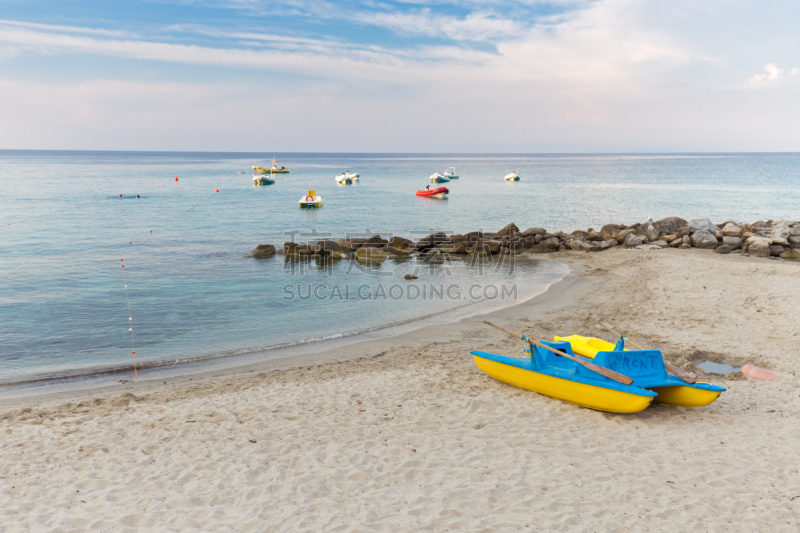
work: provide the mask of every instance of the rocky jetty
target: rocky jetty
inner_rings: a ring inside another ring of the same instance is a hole
[[[599,252],[617,247],[650,250],[671,248],[684,249],[696,248],[712,250],[721,254],[736,253],[758,257],[777,257],[790,260],[800,260],[800,221],[759,221],[752,223],[727,221],[716,225],[706,218],[687,220],[677,217],[668,217],[661,220],[628,225],[620,224],[606,224],[598,230],[591,228],[566,233],[562,231],[550,232],[542,227],[532,227],[522,230],[513,222],[496,232],[473,231],[463,234],[439,232],[424,236],[415,241],[394,235],[388,240],[376,235],[366,238],[348,238],[337,240],[321,240],[306,243],[286,242],[282,250],[287,261],[313,258],[340,259],[352,256],[358,261],[382,261],[388,258],[401,258],[421,256],[432,257],[448,254],[455,255],[544,254],[565,251]],[[275,253],[275,248],[270,245],[260,245],[249,255],[253,257],[269,257]]]

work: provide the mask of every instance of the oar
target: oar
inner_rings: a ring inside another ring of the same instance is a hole
[[[666,370],[688,384],[695,384],[697,380],[687,373],[663,359],[663,353],[662,355],[662,359]],[[605,323],[598,321],[598,325],[607,330],[616,336],[621,338],[623,336],[611,328],[611,326]],[[629,339],[627,340],[630,344],[639,350],[645,350],[643,348]]]
[[[524,335],[516,333],[487,321],[483,323],[505,332],[522,340],[531,344],[555,353],[557,355],[568,358],[597,373],[609,378],[627,385],[633,384],[633,379],[629,377],[591,362],[585,361],[540,343]]]

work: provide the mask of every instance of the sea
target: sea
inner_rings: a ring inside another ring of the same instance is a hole
[[[713,222],[800,219],[800,154],[390,154],[117,152],[0,150],[0,397],[135,379],[152,379],[325,349],[363,339],[391,335],[521,303],[569,274],[566,265],[550,260],[446,258],[436,261],[414,258],[367,264],[352,261],[287,263],[280,254],[264,260],[246,256],[258,245],[370,236],[417,238],[435,232],[497,231],[508,223],[567,231],[674,216],[710,218]],[[454,166],[459,177],[444,185],[451,191],[447,200],[420,198],[414,193],[429,184],[429,175]],[[276,156],[291,173],[275,175],[274,185],[253,186],[252,165],[267,166]],[[322,209],[299,209],[297,201],[311,189],[324,198]],[[338,186],[334,177],[344,171],[361,174],[357,184]],[[513,170],[522,180],[506,183],[502,177]]]

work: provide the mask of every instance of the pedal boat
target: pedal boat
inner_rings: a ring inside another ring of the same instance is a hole
[[[449,191],[446,187],[438,187],[440,188],[420,190],[416,191],[416,195],[422,197],[432,198],[439,199],[446,199]]]
[[[654,401],[663,404],[681,407],[702,407],[713,403],[726,389],[719,386],[704,382],[698,382],[694,384],[688,384],[678,378],[668,374],[665,369],[662,374],[646,379],[635,379],[633,384],[659,394]],[[568,342],[576,355],[595,360],[603,352],[607,353],[615,351],[615,344],[600,339],[575,335],[566,337],[555,337],[555,341]],[[632,364],[637,362],[635,358],[637,354],[657,351],[660,359],[662,353],[658,350],[648,350],[642,351],[625,349],[624,353],[633,355]],[[629,369],[615,369],[621,373],[632,376]],[[663,369],[663,358],[661,365]]]
[[[323,205],[323,199],[321,196],[317,196],[314,190],[308,189],[308,195],[301,197],[298,203],[300,208],[321,208]]]
[[[491,377],[512,386],[532,391],[579,406],[601,411],[620,413],[632,413],[641,411],[650,405],[658,393],[635,386],[637,376],[626,373],[635,380],[633,385],[625,385],[594,372],[571,360],[534,346],[532,357],[527,349],[528,357],[512,357],[477,351],[471,352],[478,367]],[[623,360],[628,356],[627,352],[599,354],[594,363],[622,373]],[[574,356],[569,342],[544,342],[541,343]],[[617,358],[609,361],[609,356]]]

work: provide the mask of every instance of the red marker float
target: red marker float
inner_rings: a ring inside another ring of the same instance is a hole
[[[219,189],[217,187],[215,190],[215,193],[219,193]]]
[[[178,178],[176,175],[174,178],[175,183],[176,182],[178,182]]]

